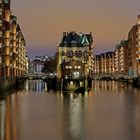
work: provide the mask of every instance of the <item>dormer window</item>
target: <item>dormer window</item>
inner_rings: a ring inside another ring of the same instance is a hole
[[[77,41],[73,40],[72,42],[71,40],[71,47],[76,47],[77,45]]]
[[[64,41],[64,47],[67,47],[67,41]]]

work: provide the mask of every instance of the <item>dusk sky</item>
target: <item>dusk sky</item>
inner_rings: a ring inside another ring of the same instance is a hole
[[[96,53],[104,52],[109,50],[113,50],[116,43],[123,39],[127,39],[128,32],[132,26],[136,23],[137,19],[137,15],[140,14],[140,0],[12,0],[12,7],[11,7],[13,14],[18,17],[18,21],[20,25],[26,40],[26,43],[29,56],[32,57],[38,55],[52,55],[56,51],[56,47],[58,46],[62,36],[62,32],[66,31],[87,32],[85,33],[92,32],[93,34],[94,44]]]

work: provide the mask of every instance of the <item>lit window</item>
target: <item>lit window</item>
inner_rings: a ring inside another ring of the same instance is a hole
[[[75,69],[77,69],[77,66],[74,66]]]
[[[79,78],[80,77],[80,73],[78,72],[74,72],[73,75],[74,73],[74,78]]]
[[[66,66],[66,70],[67,69],[70,67]]]
[[[81,69],[81,66],[78,66],[78,69]]]

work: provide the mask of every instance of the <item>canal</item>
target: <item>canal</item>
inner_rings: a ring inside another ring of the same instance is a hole
[[[48,91],[47,84],[42,81],[38,80],[34,81],[31,80],[26,82],[24,89],[17,91],[11,95],[7,96],[0,100],[0,140],[140,140],[140,90],[133,88],[122,83],[118,83],[113,81],[99,81],[93,82],[93,87],[89,93],[81,94],[73,94],[75,93],[64,94],[59,92],[51,91],[53,90]]]

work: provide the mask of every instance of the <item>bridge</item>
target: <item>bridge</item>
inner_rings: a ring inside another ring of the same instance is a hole
[[[30,73],[28,74],[27,74],[23,76],[19,77],[22,79],[30,79],[28,80],[36,79],[40,79],[53,78],[57,75],[53,73],[46,73],[48,74],[44,73]]]

